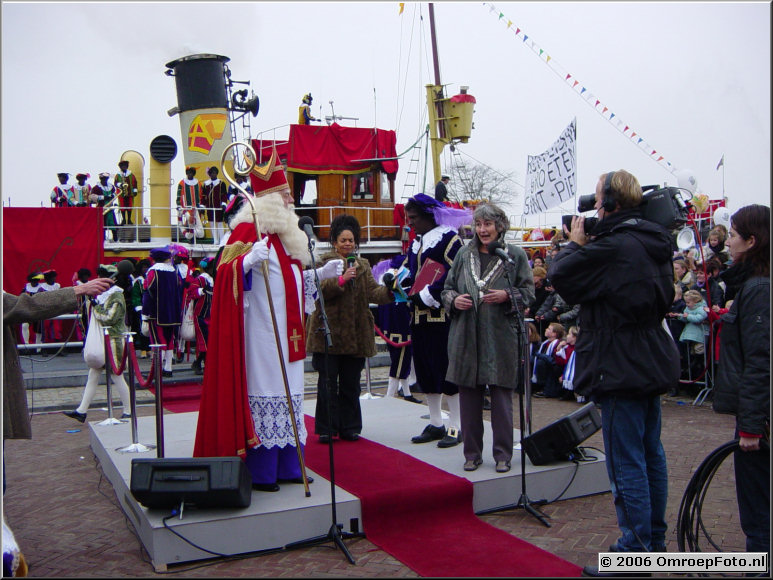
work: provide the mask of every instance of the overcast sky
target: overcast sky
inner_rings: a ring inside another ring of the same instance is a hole
[[[99,171],[115,172],[122,152],[136,149],[145,157],[147,182],[150,140],[161,134],[171,135],[180,144],[179,117],[168,117],[166,111],[177,104],[174,79],[164,75],[165,63],[190,54],[211,53],[227,56],[235,80],[249,80],[260,101],[259,115],[252,120],[252,134],[277,127],[276,137],[286,137],[286,125],[295,122],[302,95],[312,92],[314,116],[334,114],[358,119],[357,126],[396,129],[398,153],[410,148],[426,125],[425,84],[433,81],[429,43],[427,4],[407,3],[401,16],[398,2],[289,3],[2,3],[2,193],[4,206],[47,206],[57,172],[89,172],[95,185]],[[465,84],[477,99],[471,140],[458,148],[464,161],[486,164],[503,173],[513,172],[511,215],[520,221],[527,156],[543,153],[575,117],[577,121],[578,194],[592,193],[599,173],[622,168],[632,171],[642,184],[678,182],[665,163],[694,175],[699,191],[718,199],[725,190],[731,211],[750,203],[770,204],[770,4],[766,2],[597,2],[493,2],[495,10],[481,2],[443,2],[435,4],[441,80],[450,96]],[[565,78],[567,73],[591,94],[602,103],[595,109]],[[399,202],[410,156],[402,159],[396,194]],[[182,150],[172,165],[174,183],[184,176]],[[659,164],[636,143],[640,137],[665,159]],[[724,172],[715,168],[724,154]],[[453,160],[444,155],[444,172]],[[624,135],[616,122],[631,128]]]

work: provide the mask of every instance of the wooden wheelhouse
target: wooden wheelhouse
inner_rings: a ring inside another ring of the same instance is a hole
[[[329,126],[307,125],[289,125],[289,136],[286,141],[276,140],[254,139],[252,143],[261,163],[269,158],[272,148],[276,148],[279,158],[285,169],[288,182],[293,192],[297,214],[311,217],[315,224],[315,233],[320,240],[328,240],[330,223],[337,215],[348,214],[356,217],[362,228],[362,241],[399,240],[400,230],[394,219],[395,197],[395,178],[398,167],[395,148],[396,138],[394,131],[371,128],[345,127],[334,123]]]

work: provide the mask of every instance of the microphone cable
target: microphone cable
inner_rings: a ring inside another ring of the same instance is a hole
[[[710,453],[696,470],[689,482],[681,501],[677,519],[677,542],[679,551],[701,552],[699,541],[702,535],[716,551],[721,552],[722,548],[716,544],[703,522],[702,513],[703,504],[710,484],[717,471],[726,458],[739,449],[739,441],[735,439],[722,445]],[[769,442],[763,438],[760,442],[760,449],[769,449]]]

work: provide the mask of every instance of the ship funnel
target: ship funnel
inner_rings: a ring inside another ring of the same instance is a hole
[[[228,112],[228,77],[230,73],[225,65],[230,59],[224,56],[212,54],[196,54],[183,57],[166,64],[167,69],[166,74],[175,79],[177,98],[177,106],[167,111],[170,116],[177,114],[180,121],[183,158],[186,167],[193,166],[197,168],[197,174],[205,175],[208,167],[213,166],[219,167],[223,151],[233,140]]]
[[[154,138],[150,144],[150,157],[151,155],[149,182],[150,196],[150,223],[155,227],[151,227],[151,241],[160,245],[172,242],[171,190],[172,186],[171,169],[171,163],[177,156],[177,144],[171,136],[161,135]]]

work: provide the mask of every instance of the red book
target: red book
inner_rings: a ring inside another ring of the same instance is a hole
[[[428,258],[423,262],[422,266],[417,275],[415,281],[408,294],[411,296],[418,293],[423,289],[443,277],[445,270],[444,266],[440,263]]]

